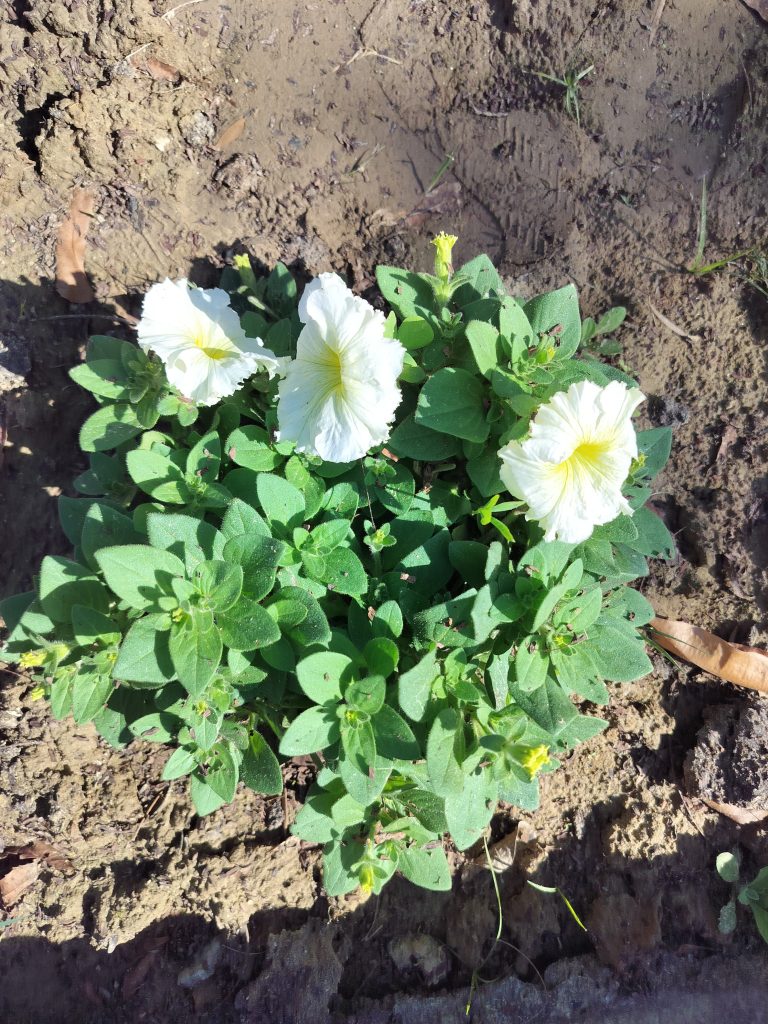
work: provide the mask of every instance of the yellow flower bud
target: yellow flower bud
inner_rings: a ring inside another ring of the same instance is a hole
[[[364,893],[369,893],[373,891],[374,881],[374,873],[371,865],[365,864],[360,869],[359,875],[360,879],[360,887]]]
[[[544,745],[539,745],[538,747],[526,748],[526,752],[520,757],[520,762],[528,773],[530,778],[534,779],[539,770],[549,761],[549,757],[548,748]]]
[[[453,272],[452,259],[452,250],[458,239],[457,236],[449,235],[443,231],[431,241],[436,248],[435,263],[435,276],[446,283],[449,280]]]
[[[24,669],[39,667],[43,665],[47,654],[45,650],[39,649],[22,653],[19,659],[19,666]]]

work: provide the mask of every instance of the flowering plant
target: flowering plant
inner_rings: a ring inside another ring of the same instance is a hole
[[[440,235],[433,276],[380,266],[376,276],[388,316],[352,294],[338,276],[324,273],[302,291],[281,263],[264,279],[240,256],[211,292],[168,281],[149,289],[135,344],[96,336],[72,376],[100,405],[84,423],[79,441],[91,464],[73,483],[79,497],[61,497],[59,514],[74,555],[43,559],[36,591],[6,599],[1,608],[9,633],[3,657],[30,670],[56,717],[89,722],[116,748],[140,739],[172,746],[162,778],[188,777],[194,807],[205,815],[233,798],[239,781],[268,796],[282,791],[281,758],[310,757],[317,775],[292,830],[324,848],[324,885],[330,895],[361,887],[378,892],[396,871],[427,889],[450,888],[445,836],[463,851],[480,839],[500,800],[531,810],[537,806],[540,775],[556,769],[559,757],[602,730],[607,722],[582,708],[609,702],[606,681],[632,681],[651,670],[642,634],[654,611],[630,582],[647,574],[647,556],[672,557],[673,541],[659,518],[646,508],[651,479],[669,457],[669,430],[635,431],[630,417],[643,398],[632,378],[590,354],[594,337],[619,327],[624,309],[581,323],[576,291],[571,285],[523,303],[510,296],[488,257],[478,256],[453,274],[450,236]]]

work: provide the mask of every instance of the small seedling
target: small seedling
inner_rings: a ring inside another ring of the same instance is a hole
[[[737,902],[751,909],[758,931],[764,941],[768,944],[768,867],[762,868],[753,880],[739,889],[738,885],[741,863],[739,851],[720,853],[716,860],[716,869],[720,878],[731,886],[731,897],[722,908],[719,916],[718,927],[721,934],[730,934],[735,930],[737,923]]]
[[[593,354],[603,356],[615,356],[621,354],[621,344],[613,337],[607,337],[600,339],[600,336],[610,335],[620,327],[626,318],[627,311],[625,307],[618,306],[609,310],[596,322],[593,318],[589,317],[582,322],[581,335],[581,347]]]
[[[702,181],[702,189],[700,202],[696,252],[692,263],[686,268],[688,272],[697,276],[703,276],[750,255],[753,250],[749,249],[739,252],[710,263],[704,263],[704,252],[707,240],[707,194],[706,177]]]
[[[539,78],[561,86],[565,90],[564,103],[567,114],[575,120],[580,127],[581,123],[580,118],[579,89],[581,81],[595,69],[593,64],[580,71],[571,70],[564,72],[562,78],[538,71],[531,72]]]
[[[451,168],[455,162],[455,155],[448,153],[445,157],[426,189],[425,194],[429,193],[435,189],[445,175]]]

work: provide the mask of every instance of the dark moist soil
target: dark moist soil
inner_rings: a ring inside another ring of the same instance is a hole
[[[636,373],[648,398],[643,424],[675,427],[674,454],[653,501],[678,538],[680,558],[655,567],[642,587],[660,613],[701,624],[742,643],[765,643],[768,596],[768,302],[744,280],[745,260],[702,277],[684,272],[695,252],[701,180],[708,184],[708,261],[766,243],[768,26],[738,0],[471,2],[440,0],[247,0],[103,4],[94,0],[0,1],[0,365],[2,594],[27,588],[42,555],[66,551],[55,504],[82,466],[75,439],[90,402],[65,376],[92,332],[128,336],[146,286],[167,275],[210,285],[234,252],[247,251],[266,266],[281,257],[302,277],[333,268],[366,293],[377,261],[429,268],[431,235],[442,228],[460,235],[459,258],[487,250],[520,297],[574,280],[587,316],[619,303],[628,308],[620,361]],[[292,766],[285,802],[241,791],[234,804],[200,820],[180,784],[159,782],[164,751],[149,744],[117,754],[86,727],[52,721],[24,678],[7,673],[0,702],[0,876],[25,863],[33,881],[0,922],[0,1020],[23,1024],[197,1020],[213,1022],[465,1021],[468,999],[475,1021],[720,1021],[725,1012],[762,1020],[768,983],[765,950],[746,912],[732,937],[719,936],[716,917],[730,893],[713,871],[716,853],[740,846],[745,878],[768,860],[765,824],[739,825],[711,810],[699,797],[751,806],[765,801],[766,717],[761,703],[693,670],[659,661],[654,676],[614,689],[609,728],[547,779],[539,812],[499,811],[490,841],[503,907],[502,942],[495,945],[497,902],[481,849],[453,857],[454,891],[431,895],[395,880],[380,898],[328,900],[321,894],[318,853],[287,831],[307,780]],[[68,305],[53,291],[55,235],[78,185],[98,196],[85,262],[98,299],[86,307]],[[562,90],[534,75],[590,66],[580,91],[581,128],[564,111]],[[583,932],[560,897],[530,889],[527,878],[562,889],[588,928]],[[425,195],[449,153],[452,166]]]

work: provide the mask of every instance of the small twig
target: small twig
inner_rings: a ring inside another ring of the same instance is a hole
[[[376,57],[388,62],[401,66],[403,62],[397,59],[382,53],[371,47],[363,46],[356,51],[348,60],[337,65],[332,69],[332,73],[337,73],[342,69],[349,66],[361,58]]]
[[[694,341],[702,341],[701,335],[695,335],[688,332],[674,324],[671,320],[658,310],[653,304],[649,302],[649,307],[654,316],[666,327],[676,335],[682,338]]]
[[[174,17],[176,13],[182,9],[192,5],[204,2],[204,0],[183,0],[185,1],[176,5],[176,6],[165,12],[160,17],[164,20],[169,21]]]
[[[512,111],[502,112],[493,112],[477,108],[474,104],[470,104],[472,110],[476,115],[493,118],[505,118],[511,115]]]
[[[85,313],[80,314],[68,314],[56,315],[21,319],[20,323],[34,323],[44,321],[49,321],[71,319],[104,319],[127,323],[131,324],[131,321],[126,318],[113,314]]]

